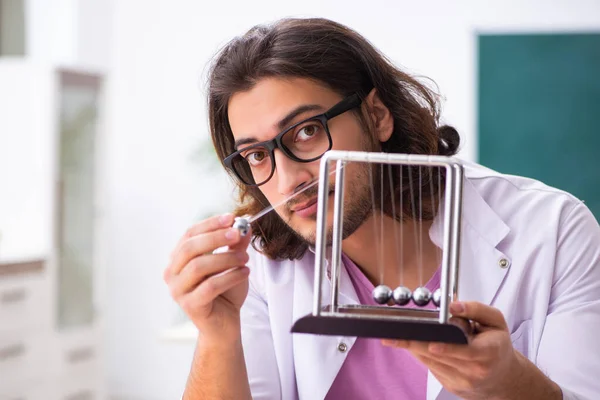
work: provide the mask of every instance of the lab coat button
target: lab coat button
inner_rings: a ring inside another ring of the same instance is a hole
[[[501,258],[498,263],[501,268],[506,268],[510,265],[509,261],[505,258]]]
[[[345,353],[347,350],[347,345],[343,342],[342,342],[338,344],[338,351],[342,352],[340,353]]]

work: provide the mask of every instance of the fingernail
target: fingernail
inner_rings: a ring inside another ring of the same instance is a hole
[[[429,345],[429,351],[433,353],[442,353],[444,349],[444,345],[442,344],[436,343]]]
[[[231,240],[235,239],[238,232],[236,229],[229,229],[225,234],[226,239]]]
[[[231,224],[233,215],[231,213],[227,213],[222,215],[218,218],[220,224],[226,226]]]
[[[382,339],[382,343],[383,345],[397,348],[401,348],[406,347],[407,343],[408,342],[404,340],[388,339]]]
[[[462,314],[465,310],[464,304],[460,302],[452,302],[450,306],[450,312],[453,314]]]

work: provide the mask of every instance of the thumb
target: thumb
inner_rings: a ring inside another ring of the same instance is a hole
[[[484,326],[504,329],[508,329],[505,319],[501,311],[496,308],[477,302],[453,302],[450,306],[450,311],[454,317],[455,316],[465,318],[479,323]]]
[[[240,240],[235,244],[228,247],[232,250],[243,250],[247,248],[252,238],[252,230],[250,226],[247,233],[244,237],[240,235]],[[239,232],[238,230],[238,234],[240,234]]]

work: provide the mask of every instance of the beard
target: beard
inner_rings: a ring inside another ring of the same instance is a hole
[[[353,174],[351,181],[347,170],[344,195],[342,240],[350,236],[362,225],[372,212],[373,208],[371,193],[369,182],[370,167],[366,164],[357,162],[355,174]],[[303,232],[288,219],[287,224],[298,236],[312,246],[316,246],[316,229],[309,232]],[[307,199],[314,198],[318,193],[318,187],[306,189],[303,198]],[[333,239],[333,226],[328,226],[326,232],[326,245],[331,247]],[[328,190],[329,194],[334,193],[335,189],[335,183],[330,183]],[[297,199],[294,203],[288,204],[288,209],[304,200]],[[328,206],[333,202],[329,199]],[[351,169],[347,165],[346,169]],[[316,215],[314,219],[316,223]]]

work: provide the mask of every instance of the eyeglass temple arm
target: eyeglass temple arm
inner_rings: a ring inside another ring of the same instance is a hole
[[[342,113],[360,105],[362,101],[359,95],[356,93],[343,100],[339,103],[331,108],[330,110],[325,113],[325,118],[330,119]]]

